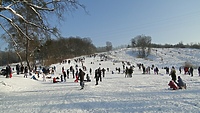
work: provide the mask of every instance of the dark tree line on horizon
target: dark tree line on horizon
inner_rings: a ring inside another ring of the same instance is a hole
[[[183,42],[180,42],[177,44],[172,45],[174,44],[163,44],[165,45],[159,44],[151,44],[151,47],[154,48],[187,48],[200,49],[200,43],[193,43],[187,44],[183,44]]]
[[[93,44],[91,39],[90,38],[72,37],[63,38],[65,37],[61,38],[55,39],[50,39],[45,42],[42,46],[38,46],[32,53],[30,56],[30,61],[32,62],[32,66],[33,65],[35,61],[40,61],[40,63],[45,65],[49,65],[53,63],[57,63],[62,61],[64,59],[76,57],[84,55],[88,55],[100,52],[104,52],[109,51],[116,48],[112,47],[112,42],[106,42],[106,46],[102,47],[97,47]],[[5,65],[11,63],[16,63],[20,62],[20,60],[17,55],[15,51],[10,47],[5,50],[0,52],[0,65]],[[184,45],[181,41],[180,43],[172,45],[173,44],[163,44],[165,45],[159,44],[155,44],[151,43],[150,46],[150,48],[189,48],[200,49],[200,43],[196,43],[196,44],[193,43]],[[24,53],[23,52],[21,54],[23,60],[26,57]],[[139,42],[138,45],[134,45],[134,47],[140,46]],[[133,46],[128,45],[130,46],[126,46],[127,47],[129,48]],[[124,46],[120,46],[123,48],[126,47]]]
[[[77,56],[94,54],[96,52],[96,48],[92,43],[91,39],[90,38],[72,37],[68,37],[70,38],[65,38],[51,39],[47,40],[43,45],[38,47],[34,50],[30,56],[29,61],[30,59],[31,66],[34,65],[35,65],[36,61],[40,63],[40,65],[45,65],[47,66],[51,64],[60,62],[65,59],[70,58],[77,57]],[[13,48],[10,48],[5,51],[0,52],[0,65],[4,65],[12,63],[16,63],[20,62],[20,60],[17,55]],[[23,60],[26,57],[24,53],[23,52],[21,54]]]

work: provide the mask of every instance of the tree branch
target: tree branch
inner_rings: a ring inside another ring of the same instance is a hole
[[[15,47],[16,46],[18,45],[15,40],[14,40],[12,35],[6,30],[4,26],[0,23],[0,25],[3,29],[11,38],[14,43]]]
[[[16,30],[25,36],[28,40],[33,40],[23,32],[21,28],[17,25],[9,18],[8,18],[5,16],[1,14],[0,13],[0,17],[2,17],[8,21]]]

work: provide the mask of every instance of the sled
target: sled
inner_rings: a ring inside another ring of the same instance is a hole
[[[169,88],[175,90],[179,89],[178,85],[172,80],[171,80],[168,85],[171,87]]]
[[[180,86],[179,89],[186,89],[187,87],[185,82],[184,85],[185,86]]]

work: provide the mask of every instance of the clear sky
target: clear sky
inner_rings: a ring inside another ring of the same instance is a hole
[[[63,37],[75,36],[86,37],[91,38],[93,43],[97,46],[105,46],[107,41],[111,41],[114,47],[121,45],[130,44],[130,40],[136,36],[144,34],[152,37],[152,43],[163,44],[176,44],[182,41],[185,44],[193,42],[194,43],[200,42],[200,0],[78,0],[86,6],[86,10],[90,13],[86,14],[81,8],[74,12],[66,15],[66,20],[59,26]]]
[[[131,43],[131,39],[139,35],[146,35],[152,37],[152,43],[163,44],[176,44],[182,41],[185,44],[195,43],[200,42],[200,0],[79,0],[80,3],[85,5],[86,9],[89,13],[87,14],[84,10],[80,8],[73,12],[65,14],[65,21],[60,24],[56,21],[55,22],[51,16],[52,23],[56,24],[59,28],[63,37],[78,36],[83,38],[86,37],[90,37],[94,45],[98,47],[101,46],[105,46],[107,41],[110,41],[114,47],[122,45],[126,45]],[[0,47],[1,49],[6,45],[4,41],[0,41]]]

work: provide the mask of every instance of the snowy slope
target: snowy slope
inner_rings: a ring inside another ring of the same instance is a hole
[[[179,66],[184,66],[185,62],[189,62],[190,63],[195,67],[196,67],[200,66],[200,50],[198,49],[179,48],[153,48],[151,51],[151,53],[146,60],[139,58],[137,58],[137,49],[125,48],[127,49],[123,49],[112,52],[112,57],[113,55],[115,59],[120,60],[118,59],[128,61],[134,63],[143,63],[149,66],[150,66],[153,64],[160,68],[168,66],[169,67],[174,66],[177,68],[181,67]],[[124,55],[126,56],[125,58],[124,60]]]
[[[161,69],[161,67],[174,65],[178,67],[187,60],[198,65],[200,52],[195,49],[173,49],[157,49],[157,52],[152,50],[152,54],[149,57],[150,60],[145,60],[136,58],[136,53],[132,52],[132,49],[125,49],[113,51],[109,53],[103,53],[109,56],[110,59],[106,61],[101,61],[100,57],[85,57],[84,65],[87,69],[91,68],[94,70],[100,67],[103,68],[110,68],[110,72],[106,71],[106,75],[102,82],[100,82],[98,86],[95,86],[94,74],[91,75],[92,82],[85,83],[85,87],[82,91],[80,88],[79,83],[75,83],[72,76],[65,82],[53,84],[51,78],[44,82],[40,76],[38,81],[30,79],[31,75],[27,78],[23,78],[23,75],[17,75],[13,72],[13,78],[6,78],[0,75],[0,112],[3,113],[71,113],[133,113],[156,113],[154,112],[163,113],[199,113],[200,109],[199,95],[200,93],[200,78],[197,74],[197,69],[194,70],[194,77],[190,77],[189,75],[180,74],[177,69],[177,75],[181,76],[187,84],[187,90],[169,90],[167,85],[171,77],[165,73],[165,70]],[[123,72],[119,73],[114,69],[119,66],[122,70],[122,65],[121,61],[127,61],[134,65],[137,63],[143,63],[147,66],[151,66],[153,64],[159,67],[160,70],[159,75],[152,74],[144,74],[136,67],[132,78],[125,78]],[[81,68],[82,63],[76,63],[72,60],[71,64],[54,64],[51,66],[56,66],[56,71],[55,75],[48,75],[51,76],[60,76],[62,67],[69,70],[69,67],[77,65]],[[162,56],[163,61],[159,60]],[[89,73],[88,69],[84,72]],[[114,74],[111,73],[112,70]]]

